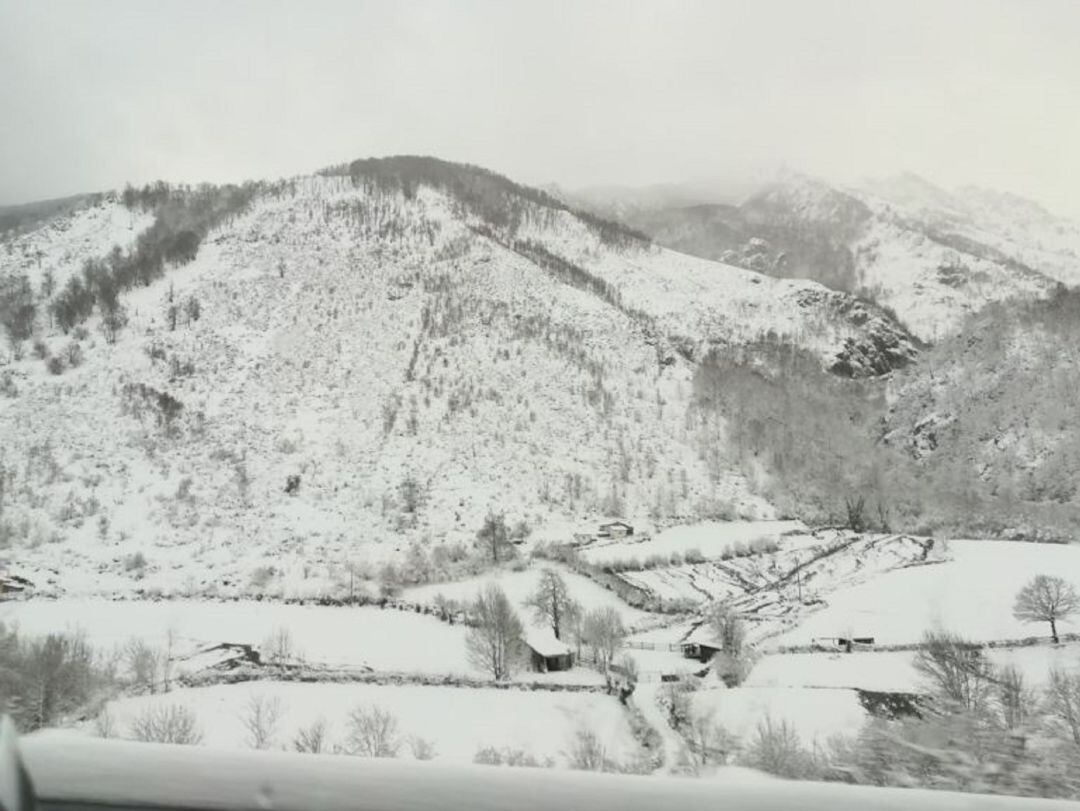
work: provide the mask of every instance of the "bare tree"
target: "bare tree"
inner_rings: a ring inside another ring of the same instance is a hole
[[[289,628],[279,627],[274,629],[260,647],[261,658],[265,663],[280,667],[286,664],[296,657],[293,640]]]
[[[588,612],[584,615],[582,632],[586,644],[591,650],[594,662],[605,672],[609,669],[626,636],[626,631],[618,611],[609,605]]]
[[[268,749],[272,745],[282,713],[282,702],[278,696],[271,697],[261,694],[252,694],[247,701],[241,720],[247,732],[247,744],[254,749]]]
[[[927,681],[937,696],[957,709],[975,711],[984,709],[990,696],[993,679],[992,668],[978,645],[949,632],[928,632],[923,638],[923,646],[914,657],[914,667]]]
[[[1064,726],[1076,744],[1080,746],[1080,673],[1069,673],[1056,668],[1051,670],[1049,682],[1046,689],[1047,709],[1052,718]]]
[[[348,744],[348,753],[355,755],[376,758],[391,758],[396,757],[401,744],[398,734],[398,723],[396,717],[380,707],[373,705],[369,707],[356,707],[349,713]]]
[[[564,580],[558,572],[550,568],[543,568],[536,589],[525,603],[533,609],[535,619],[550,626],[556,638],[561,639],[563,633],[572,622],[575,615],[581,610],[571,596]]]
[[[1015,617],[1024,622],[1046,622],[1050,624],[1052,637],[1055,644],[1059,642],[1057,622],[1065,619],[1080,610],[1080,596],[1074,586],[1060,577],[1045,575],[1037,575],[1017,593],[1013,612]]]
[[[1025,683],[1024,675],[1016,666],[1010,665],[998,670],[995,679],[996,693],[1002,724],[1006,729],[1011,730],[1023,728],[1031,722],[1038,711],[1038,697],[1036,691]]]
[[[520,641],[523,634],[523,626],[504,591],[495,584],[489,584],[479,595],[471,609],[478,624],[469,631],[466,640],[468,661],[476,668],[491,674],[496,681],[509,680],[520,649]]]
[[[202,736],[195,714],[190,708],[179,704],[154,704],[148,707],[131,721],[130,728],[131,736],[136,740],[147,742],[195,745],[201,742]]]
[[[489,512],[482,527],[477,534],[478,543],[489,552],[493,564],[498,562],[501,551],[509,545],[509,530],[506,524],[504,515],[500,513]]]
[[[161,657],[160,652],[153,648],[143,638],[131,638],[124,648],[124,655],[133,684],[136,688],[143,689],[149,692],[154,692],[157,688]]]
[[[300,728],[293,740],[292,746],[295,751],[305,753],[319,754],[325,751],[327,744],[327,722],[321,717],[308,726]]]
[[[744,621],[731,607],[721,601],[713,604],[705,617],[721,650],[713,662],[713,671],[729,686],[736,686],[744,680],[752,666],[752,660],[746,645],[746,630]]]
[[[682,729],[692,755],[698,765],[725,764],[730,754],[737,749],[738,741],[725,727],[716,720],[714,712],[710,711],[694,717]]]

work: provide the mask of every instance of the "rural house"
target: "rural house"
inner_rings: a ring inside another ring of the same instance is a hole
[[[569,670],[574,666],[574,654],[570,647],[556,638],[550,630],[528,629],[523,642],[529,650],[531,668],[537,672],[549,672]]]
[[[631,536],[635,533],[632,526],[624,522],[616,520],[612,522],[601,524],[597,533],[599,538],[619,538]]]

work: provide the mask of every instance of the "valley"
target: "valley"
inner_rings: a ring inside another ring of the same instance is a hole
[[[26,727],[62,727],[53,734],[485,764],[722,777],[740,764],[790,777],[843,780],[863,740],[895,728],[929,751],[979,712],[998,739],[1011,733],[1010,694],[1040,721],[1027,754],[1034,770],[1071,757],[1053,692],[1080,664],[1074,615],[1062,613],[1059,639],[1015,610],[1015,597],[1041,575],[1080,585],[1079,504],[1067,482],[1080,467],[1065,402],[1080,369],[1069,352],[1039,352],[1035,335],[1072,337],[1063,247],[1023,254],[987,198],[955,215],[953,235],[999,226],[941,275],[960,249],[930,231],[947,227],[893,188],[853,196],[806,180],[754,196],[737,214],[737,240],[754,240],[763,222],[787,256],[847,272],[838,256],[851,249],[858,284],[731,253],[701,259],[631,216],[615,223],[478,167],[402,155],[354,162],[286,180],[197,189],[159,184],[90,197],[6,231],[0,257],[7,353],[0,369],[0,640],[3,704]],[[961,713],[928,669],[933,656],[962,657],[979,693]],[[822,242],[817,226],[841,223],[845,242]],[[769,766],[765,753],[780,743],[790,759]]]

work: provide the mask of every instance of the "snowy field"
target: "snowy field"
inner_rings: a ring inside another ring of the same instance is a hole
[[[913,665],[914,653],[907,651],[892,652],[818,653],[775,654],[762,657],[755,665],[746,682],[747,687],[800,687],[857,688],[879,691],[916,692],[925,687]],[[998,667],[1015,666],[1023,675],[1028,684],[1035,686],[1044,684],[1051,668],[1080,669],[1080,643],[1064,643],[1057,646],[1047,645],[986,649],[987,659]]]
[[[479,592],[489,584],[497,584],[506,592],[510,600],[522,611],[523,619],[528,619],[529,609],[525,608],[525,603],[535,591],[543,569],[550,568],[557,570],[564,580],[573,598],[586,610],[607,607],[611,607],[618,611],[628,627],[636,625],[648,619],[650,615],[626,604],[616,594],[584,577],[552,563],[535,563],[523,571],[510,571],[502,570],[463,580],[422,586],[405,589],[401,597],[407,601],[425,604],[434,604],[436,597],[440,594],[449,599],[464,602],[475,600]]]
[[[941,564],[888,571],[871,580],[838,589],[825,597],[828,606],[804,619],[799,626],[770,640],[776,644],[807,645],[816,637],[871,636],[880,644],[917,643],[928,629],[944,629],[978,641],[1026,638],[1030,636],[1050,636],[1047,624],[1025,624],[1012,617],[1015,594],[1036,574],[1058,575],[1080,587],[1080,546],[996,541],[950,541],[948,555],[950,560]],[[1080,625],[1061,622],[1060,632],[1080,631]]]
[[[0,622],[17,625],[21,632],[32,635],[61,631],[83,631],[93,645],[106,649],[122,645],[135,636],[162,647],[170,628],[186,646],[223,642],[259,645],[278,629],[288,629],[297,649],[309,663],[348,666],[366,666],[379,670],[427,673],[473,673],[465,658],[465,627],[448,625],[430,616],[373,607],[356,608],[290,605],[259,602],[208,602],[184,601],[136,602],[89,600],[32,601],[0,603]]]
[[[602,694],[442,687],[311,684],[264,682],[177,690],[167,694],[127,698],[111,702],[108,711],[116,723],[117,734],[125,737],[130,721],[152,703],[182,704],[194,711],[204,734],[203,745],[218,748],[247,747],[242,717],[252,696],[280,699],[282,711],[272,748],[289,747],[297,731],[321,718],[327,720],[329,745],[346,743],[349,711],[355,707],[379,706],[396,717],[402,743],[400,756],[411,757],[407,739],[412,736],[424,738],[434,746],[436,759],[458,763],[471,763],[478,748],[488,747],[521,749],[540,760],[550,757],[558,763],[565,763],[564,752],[570,749],[577,729],[590,729],[598,735],[612,759],[632,760],[638,748],[618,700]]]
[[[825,744],[830,737],[838,734],[855,735],[869,716],[860,704],[855,690],[839,689],[815,689],[795,687],[744,687],[729,689],[718,687],[696,691],[692,698],[693,711],[697,717],[709,714],[729,732],[737,736],[745,743],[751,740],[758,724],[767,718],[776,724],[784,721],[793,726],[804,744]]]
[[[656,554],[667,556],[674,554],[684,554],[688,551],[698,551],[707,558],[718,557],[729,547],[738,543],[749,543],[759,538],[776,539],[784,533],[806,529],[805,525],[797,521],[733,521],[729,522],[705,522],[668,528],[645,541],[636,537],[610,542],[597,542],[583,549],[582,554],[589,562],[598,563],[634,557],[643,558]]]
[[[631,570],[620,575],[626,581],[662,599],[703,603],[713,600],[736,600],[740,610],[763,616],[784,616],[796,611],[800,593],[805,600],[827,599],[834,590],[871,580],[881,573],[936,557],[937,553],[928,542],[907,537],[878,535],[858,536],[850,533],[830,531],[812,535],[795,535],[782,538],[778,551],[703,563],[663,567],[639,572]]]

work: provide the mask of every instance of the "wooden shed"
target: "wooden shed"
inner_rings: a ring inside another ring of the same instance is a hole
[[[570,647],[555,637],[553,633],[549,630],[530,629],[523,640],[529,652],[530,663],[533,670],[537,672],[549,672],[569,670],[574,666],[574,653]]]
[[[634,530],[633,526],[619,520],[601,524],[598,531],[598,537],[605,538],[615,538],[628,537],[634,535]]]

